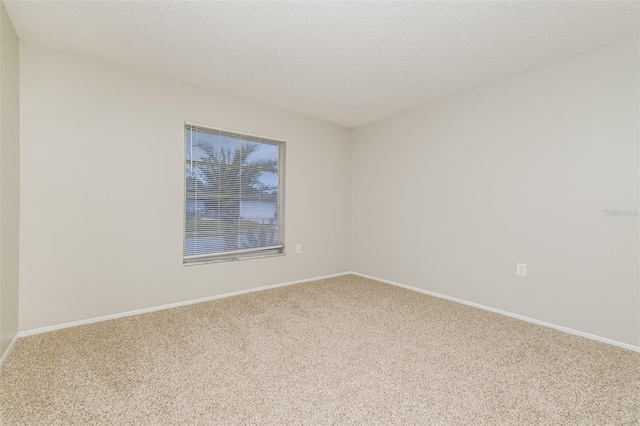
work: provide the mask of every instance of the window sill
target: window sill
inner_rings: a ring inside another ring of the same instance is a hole
[[[285,252],[280,253],[265,253],[246,255],[241,255],[219,256],[209,258],[205,258],[196,260],[188,261],[183,260],[183,266],[190,266],[206,264],[219,263],[224,263],[238,261],[257,259],[272,257],[286,256]]]

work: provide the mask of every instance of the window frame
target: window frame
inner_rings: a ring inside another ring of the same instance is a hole
[[[183,215],[182,234],[183,238],[182,247],[182,256],[183,266],[190,266],[194,265],[254,259],[286,255],[285,232],[285,186],[286,140],[267,136],[227,129],[220,127],[184,121],[183,128],[184,145],[182,159],[183,183]],[[241,139],[246,138],[247,142],[270,144],[278,147],[278,192],[277,197],[278,225],[278,237],[280,244],[273,248],[261,247],[210,254],[205,254],[190,256],[185,256],[185,244],[187,237],[187,175],[185,171],[185,165],[187,161],[187,132],[189,128],[202,129],[209,132],[218,132]]]

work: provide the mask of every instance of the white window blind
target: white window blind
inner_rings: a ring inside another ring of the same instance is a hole
[[[185,212],[183,258],[185,264],[210,261],[239,259],[280,254],[284,252],[284,156],[285,144],[281,141],[185,123]]]

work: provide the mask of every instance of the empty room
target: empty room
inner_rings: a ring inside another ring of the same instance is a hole
[[[197,425],[292,424],[557,425],[640,425],[640,1],[316,1],[268,2],[158,1],[0,1],[0,425]]]

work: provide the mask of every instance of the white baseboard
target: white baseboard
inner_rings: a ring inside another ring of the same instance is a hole
[[[640,352],[640,346],[637,346],[596,335],[562,326],[522,315],[483,305],[454,297],[449,296],[424,289],[402,284],[392,281],[352,271],[352,274],[377,281],[418,292],[439,298],[470,306],[517,319],[531,323],[547,327],[574,335],[616,346],[637,352]]]
[[[88,324],[152,312],[220,299],[255,292],[281,287],[324,279],[352,274],[349,272],[340,273],[316,277],[264,286],[228,293],[201,298],[167,304],[109,315],[97,317],[76,321],[50,326],[21,331],[18,333],[17,337],[24,337],[48,332]]]
[[[0,359],[0,366],[2,366],[5,361],[6,360],[13,349],[19,337],[19,334],[16,334]]]
[[[577,330],[495,308],[427,290],[368,275],[353,271],[310,278],[277,284],[248,289],[235,292],[195,299],[109,315],[92,318],[18,332],[0,360],[0,366],[10,353],[18,338],[88,324],[141,314],[224,298],[291,285],[351,274],[396,286],[454,302],[470,306],[517,319],[535,324],[552,328],[564,332],[637,352],[640,352],[640,346],[637,346]]]

